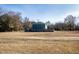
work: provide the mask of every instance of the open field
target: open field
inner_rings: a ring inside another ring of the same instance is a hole
[[[79,32],[71,32],[59,31],[57,32],[0,32],[0,53],[41,53],[45,54],[54,53],[79,53]]]

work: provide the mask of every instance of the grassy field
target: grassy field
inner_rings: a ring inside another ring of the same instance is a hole
[[[6,53],[4,54],[9,53],[24,53],[22,54],[27,53],[32,53],[36,54],[34,53],[43,54],[48,54],[52,53],[50,54],[55,53],[67,53],[65,54],[70,53],[79,53],[79,32],[72,32],[60,31],[56,32],[58,31],[54,32],[0,32],[0,53]]]

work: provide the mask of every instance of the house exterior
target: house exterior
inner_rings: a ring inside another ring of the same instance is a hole
[[[43,32],[45,29],[45,24],[41,22],[36,22],[38,23],[33,23],[32,26],[32,31],[35,32]]]
[[[49,26],[44,23],[40,22],[32,22],[32,24],[31,28],[27,27],[25,28],[25,32],[53,32],[54,30],[51,24],[50,26]]]

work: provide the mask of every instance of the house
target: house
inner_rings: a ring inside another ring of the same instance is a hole
[[[36,22],[38,23],[33,23],[32,26],[32,31],[35,32],[43,32],[45,29],[45,24],[41,22]]]
[[[25,32],[53,32],[54,30],[52,25],[49,26],[42,22],[32,22],[31,24],[31,28],[29,23],[29,27],[25,27]]]

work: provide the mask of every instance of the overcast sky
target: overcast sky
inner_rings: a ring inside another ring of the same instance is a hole
[[[39,21],[44,21],[42,22],[50,21],[52,23],[59,22],[63,22],[65,17],[68,15],[72,15],[77,17],[78,15],[79,17],[79,5],[77,4],[71,5],[73,4],[0,4],[0,8],[3,8],[8,10],[17,12],[21,12],[23,18],[27,16],[30,20],[32,20],[37,21],[39,18]]]

